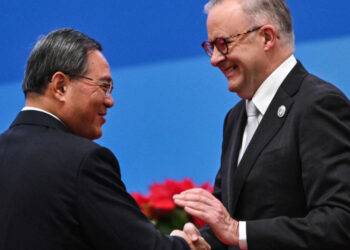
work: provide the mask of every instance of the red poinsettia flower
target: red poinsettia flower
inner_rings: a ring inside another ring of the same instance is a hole
[[[131,194],[132,196],[135,200],[139,206],[142,212],[148,217],[150,216],[150,208],[149,203],[150,197],[149,195],[145,196],[138,192],[136,192]]]
[[[203,189],[204,189],[211,193],[213,193],[213,186],[208,182],[206,182],[199,187]]]
[[[191,189],[197,187],[192,180],[188,178],[184,178],[183,180],[179,181],[172,180],[167,178],[164,183],[159,183],[155,182],[154,184],[150,186],[150,194],[146,195],[142,195],[141,193],[132,193],[132,195],[145,215],[154,222],[157,227],[167,233],[174,229],[178,229],[186,223],[189,218],[192,221],[199,227],[205,226],[205,223],[197,218],[185,216],[180,215],[183,213],[187,214],[181,208],[177,207],[176,206],[173,200],[173,195],[178,194],[186,190]],[[198,187],[200,187],[212,193],[214,188],[207,182]],[[170,225],[165,227],[164,224],[169,225],[166,223],[173,223],[178,224],[176,228],[175,225]]]
[[[196,187],[195,186],[195,185],[191,179],[186,179],[186,178],[181,181],[176,181],[168,179],[165,180],[165,183],[154,183],[150,188],[150,204],[153,208],[158,209],[164,211],[170,211],[174,209],[175,208],[175,204],[173,200],[173,195],[178,194],[188,189]]]

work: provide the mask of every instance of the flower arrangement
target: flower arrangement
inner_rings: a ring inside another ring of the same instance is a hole
[[[156,182],[150,186],[150,193],[146,195],[136,192],[131,194],[138,204],[143,213],[152,221],[159,230],[167,234],[168,234],[175,229],[182,229],[184,224],[187,222],[193,222],[198,228],[202,227],[206,224],[197,218],[190,216],[181,208],[176,206],[173,200],[173,195],[178,194],[188,189],[199,187],[204,189],[212,193],[214,188],[207,182],[197,187],[192,180],[188,178],[184,178],[183,180],[179,181],[168,179],[166,179],[164,183],[158,183]]]

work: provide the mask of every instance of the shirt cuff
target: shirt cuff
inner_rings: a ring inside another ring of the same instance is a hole
[[[246,226],[246,222],[244,221],[239,221],[239,248],[242,250],[248,250],[247,241]]]

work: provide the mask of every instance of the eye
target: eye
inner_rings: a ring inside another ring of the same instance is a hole
[[[208,44],[211,50],[212,50],[213,52],[214,48],[215,41],[211,42],[208,42]]]
[[[215,44],[216,46],[219,50],[224,51],[226,50],[226,46],[225,41],[223,38],[218,38],[215,40]]]
[[[110,88],[111,84],[107,82],[103,82],[101,85],[101,87],[106,93]]]

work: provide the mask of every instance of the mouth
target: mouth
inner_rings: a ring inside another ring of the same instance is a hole
[[[100,113],[98,114],[101,118],[102,122],[102,124],[105,123],[106,120],[105,117],[107,114],[108,113]]]
[[[226,70],[223,70],[224,73],[227,78],[229,78],[233,76],[237,71],[239,67],[237,66],[239,65],[234,65],[230,67],[225,69]]]

